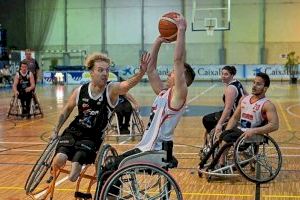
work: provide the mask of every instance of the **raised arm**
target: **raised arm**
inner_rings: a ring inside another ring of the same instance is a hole
[[[175,19],[178,30],[177,35],[177,39],[175,47],[174,58],[174,73],[175,77],[174,84],[175,84],[172,97],[171,104],[173,108],[179,108],[185,101],[187,96],[187,92],[188,92],[185,74],[184,59],[186,58],[184,57],[185,51],[185,34],[187,25],[185,20],[181,14],[179,17]]]
[[[110,98],[112,102],[116,102],[118,98],[119,95],[124,95],[133,87],[138,83],[140,82],[146,71],[149,63],[151,59],[150,56],[151,55],[147,52],[148,53],[143,54],[141,58],[140,69],[138,73],[137,73],[132,77],[125,81],[119,82],[114,83],[110,86],[109,91]]]
[[[154,92],[158,95],[163,88],[163,83],[161,80],[157,71],[157,61],[158,53],[162,43],[163,43],[164,39],[158,36],[153,44],[151,51],[151,61],[147,69],[147,73],[150,84]]]
[[[279,120],[275,105],[269,101],[267,101],[264,105],[262,109],[262,112],[265,113],[267,120],[268,123],[265,125],[260,127],[252,128],[251,128],[244,132],[245,138],[248,138],[256,134],[265,134],[270,133],[274,131],[278,130],[279,126]]]

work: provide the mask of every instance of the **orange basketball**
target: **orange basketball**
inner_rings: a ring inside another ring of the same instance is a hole
[[[170,12],[165,14],[160,18],[159,22],[158,27],[161,37],[165,38],[166,39],[171,42],[176,40],[177,36],[177,26],[176,26],[174,18],[178,17],[181,14],[174,12]]]

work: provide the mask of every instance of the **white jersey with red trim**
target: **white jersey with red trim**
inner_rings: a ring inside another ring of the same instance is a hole
[[[185,102],[180,109],[175,109],[171,108],[170,104],[171,98],[171,87],[170,89],[161,91],[159,95],[156,98],[152,106],[150,117],[147,129],[146,129],[142,139],[135,147],[138,148],[142,151],[158,150],[162,150],[162,141],[173,141],[174,130],[184,112]]]
[[[264,123],[265,119],[262,112],[262,108],[266,101],[270,101],[266,98],[262,98],[253,103],[250,102],[251,98],[254,95],[248,95],[242,100],[241,105],[241,113],[240,124],[239,128],[244,131],[249,128],[259,127],[260,126]]]

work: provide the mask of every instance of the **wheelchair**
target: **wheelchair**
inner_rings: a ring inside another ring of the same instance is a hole
[[[160,199],[164,200],[171,199],[183,199],[179,186],[171,175],[167,172],[169,168],[175,167],[169,157],[167,151],[164,150],[160,151],[153,151],[143,152],[126,157],[119,165],[117,170],[100,171],[105,167],[98,164],[97,185],[94,200],[118,199]],[[107,145],[106,149],[112,149],[111,145]]]
[[[243,135],[234,143],[229,143],[220,148],[219,147],[219,141],[215,141],[215,137],[216,136],[212,137],[211,146],[209,150],[203,158],[202,156],[199,166],[198,174],[200,178],[204,173],[209,182],[213,176],[222,177],[230,177],[237,176],[241,175],[248,180],[254,183],[266,183],[272,180],[279,174],[282,164],[282,157],[280,149],[278,145],[275,140],[268,135],[255,135],[250,138],[245,139]],[[218,161],[224,152],[227,152],[225,159],[225,166],[217,168]]]
[[[13,117],[20,118],[27,117],[22,114],[22,107],[20,99],[14,95],[13,95],[11,100],[10,103],[9,112],[8,110],[7,118]],[[29,117],[36,117],[38,116],[43,117],[43,113],[38,99],[36,93],[32,93],[32,98],[31,102],[30,107]]]
[[[113,196],[109,193],[118,186],[118,196],[128,199],[182,199],[182,196],[179,187],[173,178],[168,173],[165,169],[173,166],[167,161],[166,151],[145,152],[135,155],[133,155],[123,160],[120,164],[119,169],[112,174],[110,171],[105,171],[108,158],[117,156],[118,155],[116,150],[108,144],[102,145],[98,152],[95,163],[95,169],[93,173],[87,173],[88,169],[91,165],[85,165],[76,183],[75,195],[75,199],[85,200],[92,199],[91,188],[97,182],[96,190],[94,199],[107,199]],[[55,188],[63,179],[58,180],[60,173],[70,174],[70,171],[66,169],[62,169],[56,170],[51,167],[55,152],[59,139],[58,137],[57,139],[51,140],[29,174],[24,188],[27,195],[36,200],[39,199],[54,199],[54,194]],[[78,190],[82,190],[82,182],[85,187],[87,185],[86,193],[81,192]],[[101,181],[105,176],[108,178],[105,182]],[[88,180],[87,184],[83,180]]]
[[[136,137],[142,137],[145,129],[143,122],[140,115],[137,110],[133,109],[131,116],[130,123],[130,133],[128,134],[120,134],[120,128],[118,120],[117,114],[114,110],[109,120],[109,123],[105,132],[106,138],[108,138],[112,137],[117,138],[117,142],[118,141],[120,137],[128,137],[132,139],[133,140],[135,140]]]
[[[52,162],[55,155],[56,148],[60,138],[55,138],[57,139],[51,140],[38,160],[32,169],[28,177],[24,188],[27,195],[36,200],[41,199],[54,199],[54,194],[56,186],[66,178],[58,179],[60,174],[63,173],[69,175],[70,171],[66,166],[61,169],[56,169],[52,168]],[[99,150],[96,158],[94,171],[92,165],[84,165],[79,177],[77,181],[74,195],[75,199],[81,200],[84,199],[92,199],[91,189],[94,183],[96,183],[96,178],[97,174],[96,169],[101,168],[97,166],[99,162],[102,167],[102,164],[106,158],[105,156],[117,156],[115,149],[107,149],[105,146]],[[83,184],[86,188],[86,192],[81,192]],[[101,174],[101,171],[97,172]]]

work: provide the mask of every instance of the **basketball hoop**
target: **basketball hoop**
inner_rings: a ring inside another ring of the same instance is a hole
[[[205,29],[206,27],[206,32],[208,36],[213,36],[214,32],[214,26],[206,26]]]

